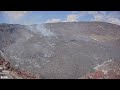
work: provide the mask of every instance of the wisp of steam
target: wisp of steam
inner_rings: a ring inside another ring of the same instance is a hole
[[[45,25],[40,24],[42,25],[38,25],[32,26],[34,25],[29,26],[29,30],[33,31],[33,32],[42,34],[44,36],[55,36],[55,34],[54,33],[49,30],[51,29],[47,29],[43,26]]]

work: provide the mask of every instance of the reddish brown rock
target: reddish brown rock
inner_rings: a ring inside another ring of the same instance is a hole
[[[102,65],[98,68],[97,69],[95,72],[91,73],[88,74],[84,76],[79,78],[80,79],[120,79],[120,62],[115,62],[113,61]]]
[[[10,72],[8,76],[9,76],[13,77],[9,79],[14,79],[12,78],[17,79],[40,79],[38,76],[33,74],[29,72],[24,70],[23,72],[23,70],[19,70],[11,66],[9,62],[4,60],[1,56],[0,59],[0,67],[4,69],[0,71],[2,73],[3,70],[9,71]]]

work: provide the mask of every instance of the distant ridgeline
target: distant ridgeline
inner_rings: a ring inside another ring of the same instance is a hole
[[[5,57],[0,60],[6,59],[5,60],[10,63],[13,67],[18,68],[21,70],[30,71],[30,72],[38,75],[41,77],[50,79],[53,78],[63,79],[70,78],[70,79],[75,78],[75,79],[87,74],[89,72],[93,71],[94,67],[98,65],[100,65],[104,62],[111,59],[114,60],[120,60],[120,26],[118,25],[102,22],[59,22],[57,23],[46,23],[38,25],[39,24],[30,25],[8,24],[0,24],[0,49],[1,49],[0,53],[3,58],[3,56]]]

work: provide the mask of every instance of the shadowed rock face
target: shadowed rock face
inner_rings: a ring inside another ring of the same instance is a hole
[[[5,57],[9,58],[10,62],[14,67],[30,71],[39,75],[43,77],[44,78],[49,79],[53,78],[55,79],[59,78],[66,79],[71,79],[78,78],[84,75],[88,72],[94,71],[93,70],[93,68],[102,63],[111,59],[114,60],[119,60],[120,58],[120,49],[119,45],[120,37],[120,26],[112,24],[101,22],[63,22],[59,23],[50,23],[39,25],[30,25],[32,26],[2,24],[0,26],[0,47],[3,51]],[[7,42],[8,44],[5,43]]]

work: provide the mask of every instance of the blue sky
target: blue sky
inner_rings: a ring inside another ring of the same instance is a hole
[[[35,24],[46,23],[50,22],[48,23],[64,22],[72,22],[76,21],[74,22],[83,21],[102,21],[116,24],[120,25],[120,11],[1,11],[0,14],[0,23],[5,23],[22,24]]]

